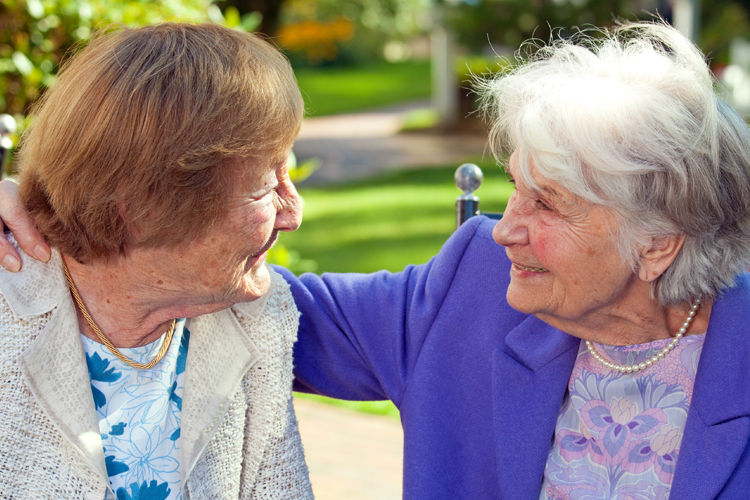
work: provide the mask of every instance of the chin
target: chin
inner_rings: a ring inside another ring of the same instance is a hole
[[[267,293],[270,287],[271,279],[268,269],[265,265],[259,265],[261,266],[252,268],[243,276],[239,287],[237,291],[238,298],[237,302],[248,302],[256,300],[266,293]]]
[[[513,290],[512,285],[508,289],[506,295],[506,300],[511,307],[520,312],[526,314],[532,314],[538,310],[534,305],[533,300],[530,298],[528,293],[520,292]]]

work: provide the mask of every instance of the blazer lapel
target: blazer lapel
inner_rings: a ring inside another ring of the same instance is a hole
[[[496,438],[496,451],[500,498],[512,500],[538,500],[544,469],[560,408],[581,341],[550,326],[531,315],[507,335],[505,345],[494,353],[493,370],[494,423]]]
[[[740,278],[737,286],[725,292],[714,304],[696,376],[694,390],[670,497],[707,500],[716,498],[736,468],[738,463],[750,440],[750,386],[748,382],[750,378],[750,343],[747,338],[747,326],[750,321],[750,283],[746,274]]]
[[[261,357],[260,352],[242,329],[233,313],[228,309],[217,313],[193,318],[190,323],[191,334],[186,365],[183,393],[181,441],[181,470],[182,484],[185,485],[189,476],[214,433],[221,423],[245,374]]]
[[[86,359],[81,340],[74,305],[69,297],[60,303],[43,331],[19,358],[19,364],[25,382],[39,404],[50,419],[62,434],[84,458],[90,467],[98,474],[105,484],[109,484],[98,421],[95,409]]]

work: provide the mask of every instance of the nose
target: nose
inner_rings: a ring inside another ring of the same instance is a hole
[[[514,245],[524,245],[528,243],[527,215],[524,209],[525,200],[518,194],[518,191],[514,191],[509,200],[503,216],[493,229],[493,238],[498,244],[506,247]]]
[[[279,184],[277,188],[277,210],[274,228],[281,231],[295,231],[300,226],[302,219],[302,201],[294,185],[291,181],[288,175],[284,175],[282,179],[279,180]]]

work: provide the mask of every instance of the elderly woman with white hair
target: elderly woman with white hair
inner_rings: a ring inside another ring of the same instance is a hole
[[[516,189],[499,224],[477,216],[463,225],[432,261],[395,274],[296,276],[282,270],[302,314],[295,358],[296,388],[346,399],[392,399],[400,410],[405,433],[404,498],[449,499],[741,499],[750,491],[750,338],[747,332],[750,307],[750,217],[750,133],[741,118],[713,93],[714,80],[700,52],[674,29],[660,24],[637,24],[543,47],[516,69],[481,84],[484,107],[492,119],[491,145],[499,156],[511,152],[506,168]]]

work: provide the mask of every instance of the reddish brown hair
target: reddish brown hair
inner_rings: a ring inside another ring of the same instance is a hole
[[[57,249],[81,262],[120,252],[131,246],[170,246],[196,238],[227,215],[229,198],[237,181],[238,167],[282,161],[299,130],[304,106],[288,61],[277,49],[257,36],[211,24],[169,23],[135,29],[123,29],[96,36],[86,49],[70,60],[42,101],[29,133],[23,138],[21,152],[20,196],[44,236]]]

